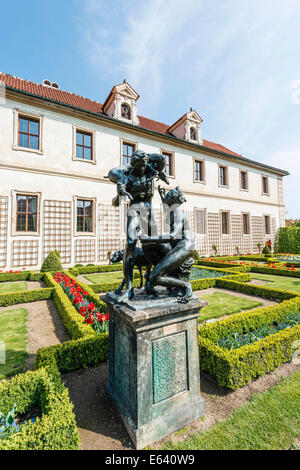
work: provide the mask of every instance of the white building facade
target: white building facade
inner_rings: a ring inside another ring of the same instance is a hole
[[[2,93],[0,103],[0,270],[39,269],[44,259],[51,250],[60,250],[63,265],[108,263],[108,253],[124,247],[125,236],[124,223],[124,208],[114,208],[111,203],[117,188],[105,178],[111,168],[127,163],[133,151],[139,149],[152,153],[165,153],[171,188],[179,185],[188,199],[185,205],[195,235],[196,247],[200,255],[213,254],[212,246],[216,245],[219,254],[225,254],[258,252],[257,244],[270,239],[273,243],[277,229],[285,224],[285,213],[282,179],[288,172],[247,159],[218,144],[203,140],[201,129],[202,118],[192,109],[170,126],[137,115],[136,104],[139,96],[128,83],[115,86],[103,104],[60,90],[57,85],[47,81],[40,85],[1,73]],[[156,190],[153,204],[155,217],[161,231],[163,226],[162,213],[159,197]]]

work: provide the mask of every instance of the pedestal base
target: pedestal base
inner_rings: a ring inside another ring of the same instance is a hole
[[[197,320],[200,309],[208,303],[199,299],[195,299],[186,304],[170,302],[166,299],[165,306],[161,306],[161,301],[153,299],[151,306],[141,310],[133,310],[131,306],[117,304],[115,296],[108,294],[103,298],[108,306],[110,317],[109,348],[109,379],[108,390],[132,440],[136,448],[140,449],[172,433],[205,414],[205,403],[200,394],[200,373],[198,343]],[[160,302],[158,307],[155,302]]]

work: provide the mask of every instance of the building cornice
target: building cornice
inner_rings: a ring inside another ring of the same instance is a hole
[[[136,125],[118,120],[109,116],[82,109],[69,104],[59,102],[21,90],[6,86],[6,97],[27,103],[32,106],[34,102],[36,105],[45,107],[52,110],[56,108],[58,112],[65,112],[66,114],[77,115],[82,119],[89,120],[107,127],[111,127],[137,135],[146,136],[152,140],[167,143],[171,143],[175,146],[199,153],[205,153],[214,156],[220,157],[228,161],[237,162],[246,166],[266,170],[272,173],[283,176],[289,175],[289,172],[255,161],[245,157],[241,157],[225,153],[219,150],[212,149],[195,143],[186,141],[170,135],[171,136]]]
[[[64,173],[60,171],[39,169],[35,168],[31,168],[22,166],[0,163],[0,168],[12,171],[24,172],[49,176],[53,176],[57,177],[73,179],[85,180],[98,183],[104,183],[110,185],[114,185],[108,179],[101,176],[96,177],[84,175],[77,173]],[[182,187],[183,192],[193,196],[209,197],[236,201],[249,203],[266,205],[276,207],[285,207],[284,204],[266,201],[254,200],[250,200],[246,197],[237,197],[233,196],[201,191],[202,192],[193,191],[187,187]],[[172,186],[169,187],[172,189]]]

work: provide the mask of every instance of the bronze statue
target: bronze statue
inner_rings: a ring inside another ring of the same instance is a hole
[[[192,255],[195,248],[194,240],[191,232],[188,219],[181,206],[186,200],[182,192],[179,187],[171,190],[166,194],[164,189],[159,186],[159,191],[164,207],[165,215],[170,218],[170,233],[154,237],[150,237],[146,234],[141,234],[140,239],[143,244],[153,243],[160,244],[170,243],[171,248],[154,268],[150,276],[150,283],[154,286],[163,286],[169,289],[174,288],[180,302],[188,302],[192,297],[192,288],[190,282],[181,278],[178,271],[180,271],[182,267],[189,272],[189,267],[190,269],[194,262]]]
[[[130,164],[125,168],[116,168],[110,171],[108,176],[111,181],[117,184],[117,195],[113,202],[113,206],[119,206],[121,197],[128,197],[130,202],[127,219],[127,239],[123,262],[123,266],[126,289],[120,296],[120,303],[125,302],[131,299],[134,294],[132,284],[133,280],[134,256],[134,252],[138,239],[138,233],[142,231],[156,235],[157,233],[157,227],[152,212],[152,201],[154,193],[154,179],[157,178],[169,183],[164,171],[166,161],[164,155],[152,154],[152,155],[139,150],[133,153],[130,160]]]
[[[148,272],[146,277],[145,294],[157,296],[158,292],[153,286],[161,286],[166,287],[171,295],[177,296],[179,302],[188,302],[192,297],[192,289],[189,280],[190,271],[193,264],[192,254],[194,250],[194,242],[187,217],[182,209],[182,204],[187,201],[179,187],[171,190],[166,194],[165,190],[159,186],[159,191],[164,207],[165,216],[170,218],[170,233],[158,236],[157,226],[152,211],[152,201],[154,193],[154,182],[155,178],[169,184],[168,179],[164,171],[166,162],[164,155],[154,154],[147,154],[142,151],[135,151],[127,167],[112,169],[109,173],[108,178],[117,185],[117,195],[113,200],[113,206],[119,206],[121,197],[128,197],[130,202],[127,219],[127,238],[123,261],[124,280],[116,292],[119,303],[126,303],[134,297],[134,291],[132,286],[136,247],[138,239],[143,245],[143,253],[148,261]],[[150,274],[149,264],[155,266]],[[124,284],[126,286],[125,291],[121,293]]]

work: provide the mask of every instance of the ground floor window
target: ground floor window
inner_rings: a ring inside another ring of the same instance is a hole
[[[268,235],[271,233],[270,226],[270,216],[266,215],[265,214],[264,218],[265,234],[269,234]]]
[[[197,209],[195,211],[195,226],[196,234],[203,235],[206,233],[205,214],[205,210],[201,210]]]
[[[245,235],[249,235],[250,233],[250,218],[249,214],[244,214],[242,215],[243,227],[243,234]]]
[[[93,200],[77,199],[77,213],[76,211],[77,218],[77,222],[76,224],[77,228],[77,232],[93,232]]]
[[[37,232],[37,206],[38,200],[37,196],[28,195],[22,194],[17,194],[16,215],[16,232]]]
[[[223,235],[228,235],[229,233],[229,213],[227,212],[222,212],[221,215],[221,230]]]

